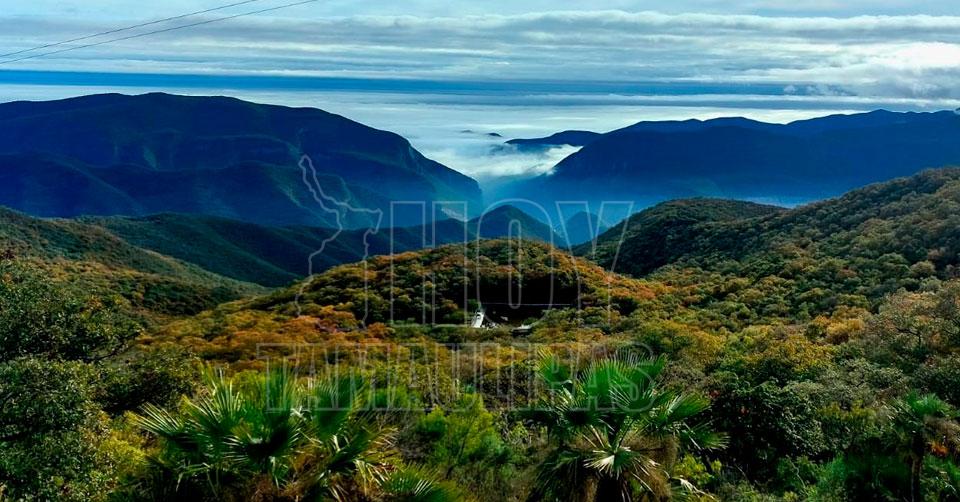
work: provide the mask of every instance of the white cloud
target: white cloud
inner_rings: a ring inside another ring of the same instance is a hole
[[[425,153],[432,158],[448,166],[456,166],[457,170],[483,182],[502,177],[530,177],[549,172],[555,165],[566,157],[578,151],[580,147],[565,145],[547,149],[542,152],[523,152],[509,146],[501,148],[489,148],[484,152],[477,152],[472,149],[453,146],[436,150],[429,150]]]
[[[960,16],[908,15],[861,15],[849,17],[644,12],[576,10],[572,11],[461,15],[367,15],[248,18],[5,65],[0,68],[191,73],[336,76],[340,77],[491,80],[542,80],[571,83],[567,90],[575,93],[578,81],[768,84],[818,95],[845,95],[889,99],[960,99]],[[61,18],[52,20],[30,17],[0,18],[0,45],[14,49],[116,26],[116,21]],[[783,9],[791,2],[759,1],[737,3],[772,10]],[[410,12],[447,12],[432,2],[416,2]],[[824,0],[812,12],[837,12],[841,3]],[[715,11],[710,0],[679,3]],[[885,6],[896,11],[908,5],[898,0],[887,0]],[[610,2],[604,5],[630,6],[631,2]],[[541,5],[536,2],[518,2],[530,8]]]

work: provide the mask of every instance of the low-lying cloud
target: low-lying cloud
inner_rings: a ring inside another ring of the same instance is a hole
[[[580,147],[565,145],[552,147],[537,151],[522,151],[511,145],[492,145],[483,151],[471,147],[449,148],[424,152],[433,159],[472,177],[483,183],[491,182],[500,177],[522,178],[531,177],[550,172],[555,165],[568,156],[578,151]]]

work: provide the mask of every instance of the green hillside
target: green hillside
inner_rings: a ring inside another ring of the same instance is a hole
[[[917,175],[868,186],[836,198],[786,211],[774,211],[764,215],[715,221],[689,222],[682,218],[650,218],[641,213],[627,224],[626,237],[616,257],[616,245],[623,227],[614,228],[600,237],[595,259],[603,266],[615,266],[616,271],[699,288],[704,302],[748,302],[751,312],[783,318],[805,318],[841,307],[874,306],[884,295],[901,289],[918,290],[929,280],[954,278],[960,249],[960,169],[951,168],[925,171]],[[725,284],[711,293],[707,284]]]
[[[608,268],[616,264],[616,271],[637,275],[642,275],[668,263],[675,261],[678,255],[690,242],[703,225],[775,214],[784,209],[778,207],[734,200],[700,198],[676,200],[662,203],[633,215],[601,234],[594,243],[587,243],[575,248],[575,254],[589,256]]]
[[[960,198],[960,169],[943,169],[867,187],[837,199],[789,210],[743,202],[697,199],[669,203],[647,210],[600,238],[598,255],[610,259],[612,235],[627,234],[620,260],[644,277],[625,276],[536,240],[470,240],[335,266],[306,280],[135,330],[105,306],[117,291],[136,303],[127,285],[136,284],[172,305],[209,306],[197,282],[220,277],[128,243],[136,239],[215,267],[270,271],[282,280],[281,250],[328,236],[321,229],[257,227],[228,220],[170,215],[128,219],[39,220],[8,211],[4,213],[4,257],[0,264],[0,337],[7,354],[31,354],[0,364],[0,392],[11,405],[1,419],[10,440],[0,444],[0,479],[11,493],[80,494],[78,501],[96,489],[136,500],[296,499],[306,490],[328,490],[317,478],[335,472],[345,489],[357,490],[354,465],[373,459],[385,478],[368,486],[374,500],[410,500],[410,487],[438,495],[433,500],[561,500],[570,492],[589,500],[611,500],[626,492],[632,500],[952,500],[960,483],[960,282],[956,278]],[[491,213],[489,232],[500,233],[524,215],[508,207]],[[60,289],[36,270],[87,286],[58,302]],[[24,430],[22,416],[45,416],[54,421],[51,429]],[[413,244],[424,238],[422,226],[387,230]],[[470,232],[476,224],[446,220],[441,235]],[[198,378],[194,357],[225,369]],[[466,323],[480,306],[491,323],[475,329]],[[61,458],[87,467],[72,472],[60,466]],[[323,413],[334,399],[346,399],[347,406]],[[623,472],[605,467],[617,458],[626,459]],[[85,423],[60,419],[64,415],[90,417]]]
[[[611,307],[628,312],[633,308],[636,299],[652,296],[651,291],[642,282],[607,273],[588,261],[573,257],[545,243],[527,240],[493,239],[384,256],[374,257],[366,262],[339,266],[287,289],[280,290],[253,303],[260,309],[278,309],[289,314],[294,311],[296,300],[309,311],[328,305],[337,306],[368,322],[409,321],[423,323],[434,322],[460,324],[481,304],[507,304],[549,306],[554,308]]]
[[[524,238],[556,243],[561,242],[547,226],[513,207],[502,206],[465,223],[454,219],[441,220],[424,226],[380,228],[375,232],[364,230],[345,230],[338,232],[329,228],[294,226],[281,227],[260,225],[222,218],[181,214],[164,214],[142,217],[83,218],[83,222],[101,227],[134,245],[179,259],[220,275],[267,286],[283,286],[307,275],[311,269],[315,274],[341,264],[360,261],[365,257],[420,249],[432,244],[439,245],[475,240],[478,234],[483,238],[500,238],[519,230]]]
[[[261,287],[220,276],[188,263],[131,244],[97,225],[71,220],[51,220],[34,218],[5,208],[0,208],[0,250],[7,259],[22,259],[35,262],[51,276],[81,284],[93,292],[110,296],[118,295],[130,302],[132,306],[143,311],[161,314],[189,314],[198,312],[223,302],[265,291]]]

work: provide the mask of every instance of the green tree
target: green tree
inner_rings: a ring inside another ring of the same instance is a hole
[[[94,398],[93,372],[89,366],[78,362],[51,362],[31,357],[0,363],[0,485],[5,487],[5,494],[13,500],[102,500],[116,475],[114,461],[101,447],[107,436],[106,425],[100,414]]]
[[[102,500],[118,480],[119,469],[106,416],[100,411],[102,391],[98,376],[106,360],[126,348],[140,329],[117,303],[86,295],[76,287],[51,281],[27,263],[0,259],[0,447],[0,484],[13,499],[68,500]]]
[[[805,456],[815,457],[825,452],[827,445],[817,411],[810,399],[791,386],[782,387],[770,382],[754,385],[732,374],[717,375],[718,383],[712,385],[711,390],[714,400],[710,412],[716,424],[730,434],[731,441],[727,450],[725,464],[736,466],[755,480],[763,479],[774,474],[774,470],[781,458]]]
[[[12,261],[0,261],[0,361],[30,355],[38,355],[54,359],[89,361],[98,361],[122,351],[139,332],[139,325],[124,312],[119,301],[88,296],[73,285],[54,282],[43,277],[40,272],[23,263]]]
[[[932,450],[938,449],[946,453],[952,450],[955,453],[960,445],[960,425],[955,420],[957,413],[950,405],[931,394],[923,395],[913,393],[894,403],[892,407],[892,422],[902,450],[906,456],[910,474],[910,501],[915,502],[923,501],[922,479],[925,460]]]
[[[475,393],[464,393],[446,410],[438,406],[417,421],[412,440],[427,453],[419,455],[424,462],[440,471],[445,479],[455,481],[476,493],[483,493],[490,496],[495,492],[505,496],[513,490],[511,484],[515,460],[512,449],[501,437],[497,416],[485,408],[483,397]]]

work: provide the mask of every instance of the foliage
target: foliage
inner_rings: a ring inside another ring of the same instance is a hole
[[[470,488],[473,492],[509,494],[511,476],[515,474],[514,453],[502,436],[496,415],[485,408],[482,395],[464,393],[445,410],[438,406],[418,420],[410,439],[425,451],[423,462],[438,469],[444,478],[457,480],[461,485]]]
[[[110,299],[97,299],[81,295],[75,288],[40,279],[37,271],[11,261],[0,261],[0,361],[28,355],[39,355],[59,359],[92,361],[116,354],[137,334],[137,325]]]
[[[75,285],[48,279],[29,262],[6,260],[0,262],[0,394],[0,482],[5,494],[15,500],[104,500],[139,463],[137,440],[118,433],[103,410],[106,405],[118,415],[141,402],[170,399],[189,388],[189,360],[157,359],[127,353],[128,346],[140,329],[118,301],[86,294]],[[113,383],[126,382],[126,398],[122,398]],[[159,379],[151,379],[151,373],[165,375]]]
[[[533,418],[547,428],[551,441],[551,449],[538,469],[532,500],[635,500],[647,495],[662,497],[670,494],[670,471],[681,451],[704,451],[722,446],[726,438],[712,431],[708,424],[696,420],[709,406],[709,401],[699,396],[675,393],[659,388],[658,381],[665,360],[605,359],[595,362],[581,372],[563,364],[554,356],[544,356],[539,371],[548,392],[533,414]]]
[[[378,426],[362,401],[365,388],[361,380],[350,377],[307,383],[298,382],[294,374],[280,370],[241,383],[218,373],[207,376],[205,393],[186,401],[180,414],[151,405],[145,406],[139,422],[144,429],[160,439],[162,448],[155,461],[169,479],[178,480],[173,496],[200,497],[213,500],[245,500],[265,497],[297,500],[304,497],[349,500],[370,496],[390,479],[389,489],[409,488],[409,484],[389,475],[395,462],[391,435]]]
[[[6,494],[15,500],[102,500],[116,476],[116,468],[108,452],[100,450],[108,431],[96,405],[92,371],[87,365],[79,362],[46,361],[34,358],[23,358],[0,363],[0,401],[3,405],[0,415],[0,485],[5,486]]]
[[[106,366],[100,374],[102,393],[100,399],[105,410],[112,413],[119,413],[126,410],[136,410],[148,403],[164,406],[176,403],[182,395],[192,395],[198,376],[198,359],[190,353],[180,348],[172,346],[163,346],[136,351],[119,362]]]
[[[219,306],[195,315],[168,318],[147,312],[147,332],[133,340],[146,298],[184,313],[209,306],[212,297],[153,286],[142,289],[132,269],[106,267],[94,247],[78,244],[78,254],[49,266],[71,240],[54,242],[52,255],[0,260],[0,327],[3,410],[0,473],[6,496],[16,499],[242,499],[281,500],[318,495],[363,500],[676,499],[707,500],[958,500],[957,414],[960,349],[960,280],[956,279],[955,209],[960,206],[960,172],[948,169],[866,188],[836,200],[737,219],[736,207],[704,201],[663,207],[645,236],[667,224],[675,249],[639,241],[663,262],[617,263],[655,272],[641,278],[623,277],[539,243],[500,240],[440,247],[336,267],[301,284]],[[525,301],[553,300],[555,309],[518,313],[502,327],[476,330],[462,324],[472,310],[522,291]],[[321,410],[311,405],[362,381],[369,385],[345,409]],[[351,368],[351,378],[311,381],[264,370],[317,371]],[[195,386],[196,358],[224,365],[204,386]],[[177,269],[157,270],[150,277],[185,284]],[[513,334],[509,324],[537,320],[529,334]],[[726,448],[716,449],[714,430],[726,433]],[[132,428],[129,410],[141,408],[139,425]],[[545,345],[553,356],[543,359],[537,350]]]

